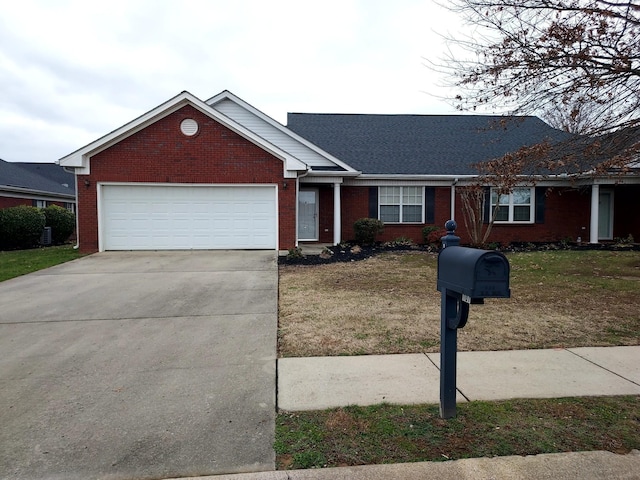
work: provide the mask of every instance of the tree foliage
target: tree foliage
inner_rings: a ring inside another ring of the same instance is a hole
[[[637,124],[640,114],[640,6],[637,1],[599,0],[451,0],[446,7],[460,14],[474,29],[466,38],[449,38],[453,52],[461,48],[464,53],[450,55],[440,67],[447,74],[460,93],[453,100],[457,107],[464,110],[487,106],[513,113],[537,113],[556,108],[568,109],[570,117],[579,115],[582,105],[588,105],[593,122],[586,133],[601,134]]]

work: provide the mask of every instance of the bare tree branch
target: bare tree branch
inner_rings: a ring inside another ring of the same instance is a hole
[[[512,114],[536,114],[557,106],[583,103],[593,111],[588,133],[597,134],[613,131],[630,122],[640,122],[640,3],[636,1],[592,0],[451,0],[445,7],[462,15],[473,28],[473,33],[464,38],[446,37],[450,46],[449,54],[438,64],[431,64],[431,68],[445,73],[458,93],[451,101],[460,110],[488,108]]]

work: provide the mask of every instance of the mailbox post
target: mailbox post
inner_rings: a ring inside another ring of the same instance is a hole
[[[455,236],[456,222],[450,219],[445,225],[448,234],[441,239],[443,248],[438,257],[438,271],[437,288],[441,293],[441,335],[440,358],[440,416],[445,419],[455,417],[456,411],[457,329],[465,326],[468,318],[469,304],[484,304],[484,298],[510,298],[509,279],[510,266],[506,258],[502,253],[458,246],[461,238]]]

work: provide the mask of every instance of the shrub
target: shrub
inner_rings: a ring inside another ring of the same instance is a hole
[[[441,242],[441,238],[447,234],[447,231],[442,228],[435,226],[427,226],[422,229],[422,232],[425,244],[434,245],[439,245]]]
[[[19,249],[30,248],[37,244],[45,226],[45,216],[43,212],[35,207],[21,205],[0,210],[0,248],[5,249]]]
[[[407,237],[398,237],[384,244],[387,247],[393,248],[402,247],[410,247],[414,245],[414,243],[412,239]]]
[[[300,259],[305,258],[305,256],[302,251],[303,250],[299,247],[295,247],[290,249],[289,248],[287,258],[290,260],[296,259]]]
[[[377,219],[371,218],[361,218],[354,223],[355,239],[357,243],[364,245],[370,245],[374,243],[376,236],[382,232],[384,228],[383,222]]]
[[[64,208],[55,205],[51,205],[41,210],[45,213],[46,225],[47,227],[51,227],[52,241],[55,244],[62,244],[68,239],[75,229],[75,217],[73,213]]]

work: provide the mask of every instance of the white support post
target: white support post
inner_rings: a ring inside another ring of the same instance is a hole
[[[338,245],[341,241],[341,192],[340,183],[335,182],[333,186],[334,192],[334,223],[333,229],[334,231],[333,240],[334,245]]]
[[[591,194],[591,201],[590,224],[590,230],[589,243],[594,244],[598,244],[599,218],[599,184],[593,184]]]
[[[452,220],[455,220],[455,195],[456,191],[455,182],[451,185],[451,197],[450,201],[451,209],[449,218]]]

